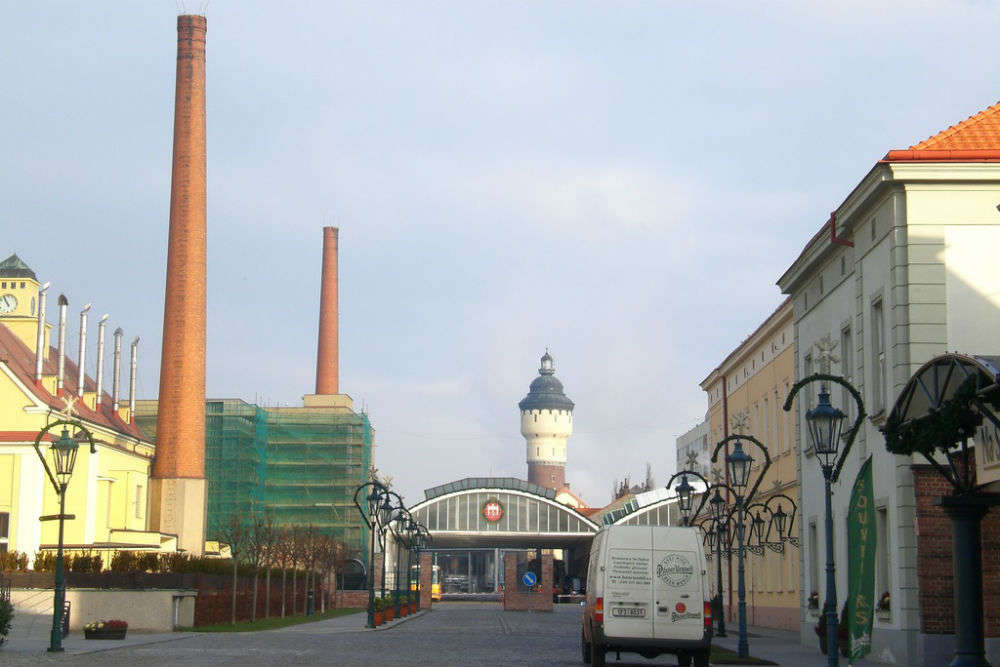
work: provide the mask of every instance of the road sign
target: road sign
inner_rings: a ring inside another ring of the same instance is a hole
[[[522,576],[522,580],[523,584],[527,587],[532,587],[536,585],[537,581],[537,576],[534,572],[529,570],[525,572]]]

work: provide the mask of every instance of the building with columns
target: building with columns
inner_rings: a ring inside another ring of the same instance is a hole
[[[890,604],[875,613],[870,659],[901,665],[939,665],[949,663],[954,645],[951,553],[934,542],[951,529],[934,503],[943,492],[921,484],[940,479],[923,458],[890,454],[880,431],[902,388],[924,363],[946,351],[995,355],[1000,321],[1000,271],[995,258],[1000,239],[1000,104],[995,105],[907,149],[890,151],[864,174],[777,282],[792,301],[797,379],[827,369],[846,378],[861,392],[867,416],[832,491],[835,559],[839,602],[842,606],[848,583],[847,510],[853,482],[862,464],[871,456],[876,516],[876,600],[886,594]],[[804,423],[805,411],[817,400],[815,385],[797,401],[797,462],[801,491],[800,553],[802,594],[814,591],[825,601],[824,481]],[[1000,606],[995,601],[995,586],[986,590],[986,650],[993,665],[1000,661]],[[995,563],[998,551],[996,511],[983,522],[983,564]],[[814,626],[821,610],[802,606],[800,623],[802,643],[816,645]],[[849,394],[834,386],[830,401],[853,418],[858,414]],[[976,459],[984,463],[991,448],[976,445]],[[984,568],[987,583],[996,568]]]

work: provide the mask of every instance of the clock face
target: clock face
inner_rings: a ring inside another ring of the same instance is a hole
[[[11,313],[16,309],[18,304],[17,300],[13,294],[5,294],[0,297],[0,313]]]

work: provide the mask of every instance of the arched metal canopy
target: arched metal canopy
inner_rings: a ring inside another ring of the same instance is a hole
[[[973,376],[977,377],[975,388],[977,392],[997,387],[1000,380],[1000,356],[976,356],[957,353],[947,353],[936,357],[924,364],[910,379],[901,392],[889,415],[888,421],[901,425],[927,416],[939,410],[944,402],[954,398],[956,391],[967,379]]]

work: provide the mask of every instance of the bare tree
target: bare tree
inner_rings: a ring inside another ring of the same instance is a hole
[[[273,515],[269,512],[265,512],[262,528],[259,534],[258,541],[263,550],[262,564],[266,569],[265,604],[265,618],[269,618],[271,591],[271,576],[273,567],[277,564],[279,559],[278,548],[282,533],[275,523]]]
[[[286,588],[286,583],[287,571],[292,560],[294,549],[294,542],[292,531],[287,528],[282,528],[277,531],[275,540],[274,553],[275,562],[279,564],[282,570],[281,593],[281,617],[284,618],[286,614],[286,603],[287,599]]]
[[[266,561],[266,553],[273,539],[274,525],[269,514],[252,510],[248,522],[248,533],[246,555],[245,560],[253,567],[254,573],[251,620],[255,622],[257,610],[260,566]]]
[[[300,526],[293,526],[290,533],[291,541],[291,554],[290,558],[292,571],[292,615],[298,613],[297,608],[297,582],[298,566],[302,561],[304,553],[304,529]]]
[[[229,546],[233,570],[231,617],[231,623],[236,624],[237,589],[239,560],[246,555],[250,542],[250,528],[243,518],[234,512],[226,522],[221,525],[218,531],[220,541]]]

